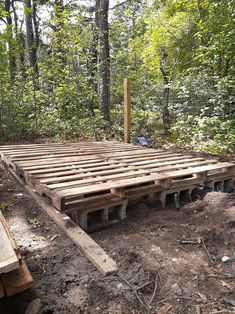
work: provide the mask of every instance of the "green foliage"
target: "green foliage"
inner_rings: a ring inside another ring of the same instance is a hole
[[[221,154],[232,152],[235,148],[234,61],[234,5],[232,1],[208,0],[171,0],[167,1],[157,0],[152,2],[139,0],[127,2],[113,10],[109,20],[110,22],[111,95],[110,122],[104,121],[99,112],[100,92],[101,83],[99,67],[99,62],[94,65],[94,52],[100,48],[94,44],[96,27],[94,17],[90,11],[76,5],[67,5],[63,7],[50,3],[45,3],[51,14],[39,25],[43,30],[41,36],[42,42],[37,52],[39,73],[37,77],[27,61],[27,49],[24,42],[24,28],[16,29],[14,25],[9,25],[0,31],[0,140],[15,140],[21,137],[28,137],[45,134],[57,141],[71,138],[78,139],[123,139],[123,79],[127,76],[131,78],[132,110],[132,139],[141,134],[164,142],[162,117],[163,107],[163,89],[167,87],[171,90],[168,104],[171,126],[171,139],[178,145],[190,145],[196,150],[204,150]],[[166,68],[169,84],[164,86],[161,64],[161,47],[166,53]],[[10,60],[13,56],[16,62],[14,78],[10,78]],[[6,21],[7,13],[1,3],[0,15]],[[25,15],[33,13],[31,9],[26,9]]]

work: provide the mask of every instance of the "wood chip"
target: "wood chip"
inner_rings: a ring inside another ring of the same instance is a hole
[[[159,314],[164,314],[168,313],[171,308],[172,308],[172,305],[168,303],[164,304],[160,309],[156,310],[156,312],[154,313]]]

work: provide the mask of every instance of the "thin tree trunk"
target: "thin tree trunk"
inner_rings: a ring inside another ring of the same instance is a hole
[[[28,53],[28,57],[29,65],[33,70],[37,77],[38,75],[37,54],[37,50],[36,46],[34,33],[33,28],[33,13],[31,2],[31,0],[24,0],[25,2],[25,13],[26,33],[26,38]]]
[[[61,60],[62,65],[66,65],[67,61],[66,60],[66,52],[63,47],[63,40],[62,35],[63,37],[63,32],[60,30],[63,30],[64,26],[64,19],[62,15],[65,9],[65,7],[63,1],[64,0],[55,0],[54,5],[54,11],[56,18],[54,29],[57,39],[58,46],[56,47],[55,51],[57,52],[56,57]]]
[[[39,24],[37,16],[37,0],[32,0],[33,2],[33,10],[32,15],[33,23],[35,38],[35,46],[38,51],[39,45]]]
[[[99,20],[98,16],[99,4],[99,0],[96,1],[95,12],[95,22],[93,28],[93,39],[91,44],[90,53],[90,57],[88,61],[89,80],[89,84],[91,91],[96,91],[94,92],[98,93],[98,85],[96,79],[97,70],[98,64],[98,53],[97,48],[98,50],[99,30]],[[88,108],[90,116],[94,116],[94,111],[96,103],[95,103],[94,99],[91,94],[91,98],[88,104]]]
[[[20,65],[19,65],[22,77],[25,78],[26,78],[26,74],[25,53],[26,50],[24,33],[22,29],[18,32],[18,40],[20,49],[19,53]]]
[[[164,133],[165,135],[169,135],[170,131],[170,123],[169,104],[169,96],[170,92],[169,83],[169,74],[167,70],[167,53],[166,53],[164,48],[162,46],[160,49],[160,69],[163,76],[164,85],[163,90],[162,109],[163,125],[164,129]]]
[[[9,69],[9,75],[12,81],[14,79],[16,70],[16,58],[14,49],[13,38],[13,32],[12,27],[13,29],[12,21],[11,12],[11,0],[5,0],[5,10],[7,13],[6,19],[7,21],[7,35],[8,51]]]
[[[99,31],[99,43],[100,49],[99,53],[100,61],[101,83],[101,113],[105,120],[109,120],[110,106],[110,66],[109,43],[109,31],[108,18],[109,0],[98,0],[98,9]]]

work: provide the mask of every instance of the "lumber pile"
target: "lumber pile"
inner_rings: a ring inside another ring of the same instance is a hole
[[[32,286],[33,280],[31,275],[25,263],[21,257],[19,248],[14,238],[4,217],[0,210],[0,298],[7,296],[11,296],[15,294],[23,291],[28,288]]]

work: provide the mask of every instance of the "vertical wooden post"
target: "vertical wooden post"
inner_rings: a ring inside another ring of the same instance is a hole
[[[124,142],[126,143],[130,143],[131,127],[131,110],[130,91],[130,80],[129,78],[125,78],[124,81]]]

